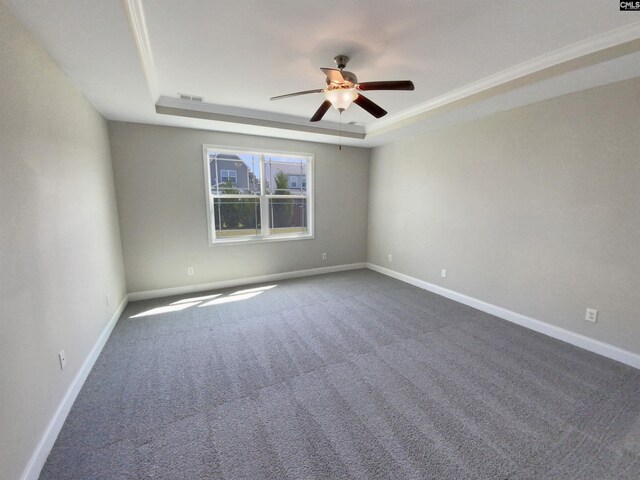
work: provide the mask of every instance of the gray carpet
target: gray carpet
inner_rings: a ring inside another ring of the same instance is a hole
[[[41,474],[41,479],[317,479],[640,479],[640,371],[568,345],[370,271],[361,270],[279,282],[269,289],[247,287],[129,304],[78,397]],[[156,308],[168,307],[183,310],[160,313]]]

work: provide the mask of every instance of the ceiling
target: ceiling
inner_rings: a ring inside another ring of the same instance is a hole
[[[618,12],[618,2],[598,0],[537,0],[533,3],[513,0],[401,1],[362,0],[313,2],[304,0],[4,0],[92,103],[108,119],[169,125],[371,147],[552,97],[640,75],[640,17],[634,12]],[[333,108],[317,125],[308,121],[323,100],[320,93],[271,101],[270,96],[323,87],[325,78],[319,67],[334,67],[333,57],[342,53],[352,57],[347,69],[357,74],[359,81],[412,79],[416,91],[370,92],[366,95],[390,113],[378,121],[353,104],[341,117]],[[178,100],[178,93],[204,97],[204,102]]]

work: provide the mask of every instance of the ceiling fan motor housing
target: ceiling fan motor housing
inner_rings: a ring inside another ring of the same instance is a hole
[[[354,85],[357,84],[357,78],[355,74],[351,72],[345,71],[341,71],[342,75],[346,82],[348,82]]]
[[[341,73],[343,77],[344,81],[343,83],[338,83],[332,82],[328,77],[326,80],[326,84],[331,88],[352,88],[358,83],[356,75],[351,72],[346,71],[342,71]]]
[[[346,84],[340,85],[341,88],[352,88],[357,82],[357,78],[354,73],[343,70],[346,66],[350,58],[349,56],[343,55],[339,55],[333,58],[339,70]],[[332,83],[327,77],[327,84],[329,85]]]

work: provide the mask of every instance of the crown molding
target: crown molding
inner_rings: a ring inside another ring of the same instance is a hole
[[[160,96],[159,92],[158,81],[147,29],[142,0],[122,0],[124,9],[128,18],[141,62],[142,67],[147,83],[149,94],[154,104]]]
[[[504,92],[505,87],[517,88],[558,74],[622,56],[640,50],[640,21],[586,40],[575,43],[517,65],[462,87],[393,115],[378,120],[367,126],[366,130],[367,136],[383,133],[423,119],[434,111],[448,107],[455,103],[464,102],[476,96],[478,100]]]

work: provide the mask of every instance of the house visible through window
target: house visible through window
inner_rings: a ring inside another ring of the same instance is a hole
[[[210,244],[237,242],[308,238],[313,235],[312,212],[312,191],[307,186],[307,180],[313,172],[313,156],[309,154],[297,154],[253,151],[204,145],[204,153],[207,193],[207,206],[210,240]]]

